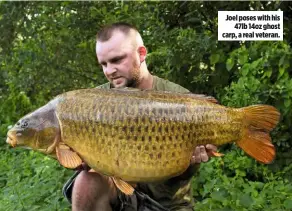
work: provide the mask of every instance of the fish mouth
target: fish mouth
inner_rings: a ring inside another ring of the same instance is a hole
[[[13,132],[8,132],[7,136],[6,143],[10,144],[13,148],[14,147],[17,145],[17,141],[15,135],[18,135],[16,134],[11,133]]]

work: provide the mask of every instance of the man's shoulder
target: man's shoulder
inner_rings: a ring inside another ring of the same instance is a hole
[[[153,88],[154,90],[163,91],[178,92],[182,93],[186,93],[190,92],[189,90],[175,83],[165,79],[160,78],[156,76],[152,76],[154,77],[154,81]]]
[[[156,76],[152,76],[154,77],[153,86],[153,90],[160,91],[166,91],[175,92],[186,93],[190,92],[189,90],[175,83],[165,79],[160,78]],[[111,89],[110,82],[106,82],[108,83],[105,83],[96,87],[96,88],[105,89]]]
[[[110,82],[106,82],[108,83],[105,83],[96,87],[96,88],[105,89],[110,89]]]

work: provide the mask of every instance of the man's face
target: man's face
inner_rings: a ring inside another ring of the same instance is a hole
[[[115,31],[112,36],[108,41],[102,42],[97,41],[96,47],[96,51],[98,62],[102,65],[103,71],[105,75],[111,84],[115,87],[133,87],[137,86],[139,79],[140,74],[139,61],[139,56],[137,50],[133,44],[130,38],[118,31]]]

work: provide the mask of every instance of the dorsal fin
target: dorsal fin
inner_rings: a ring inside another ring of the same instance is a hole
[[[124,91],[137,91],[158,93],[162,94],[165,93],[175,94],[173,93],[185,95],[189,97],[194,99],[203,100],[213,103],[218,103],[218,100],[211,96],[209,96],[202,94],[195,94],[190,92],[188,93],[182,93],[167,91],[160,91],[148,89],[144,90],[137,88],[128,87],[125,87],[121,88],[112,88],[113,90]]]
[[[199,94],[187,93],[184,95],[188,95],[187,96],[192,98],[195,99],[201,100],[205,100],[209,102],[218,104],[218,100],[215,98],[211,96],[203,95],[205,94]]]

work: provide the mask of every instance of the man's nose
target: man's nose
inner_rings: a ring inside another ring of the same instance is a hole
[[[107,65],[106,70],[105,71],[107,75],[110,75],[116,72],[118,70],[112,65]]]

